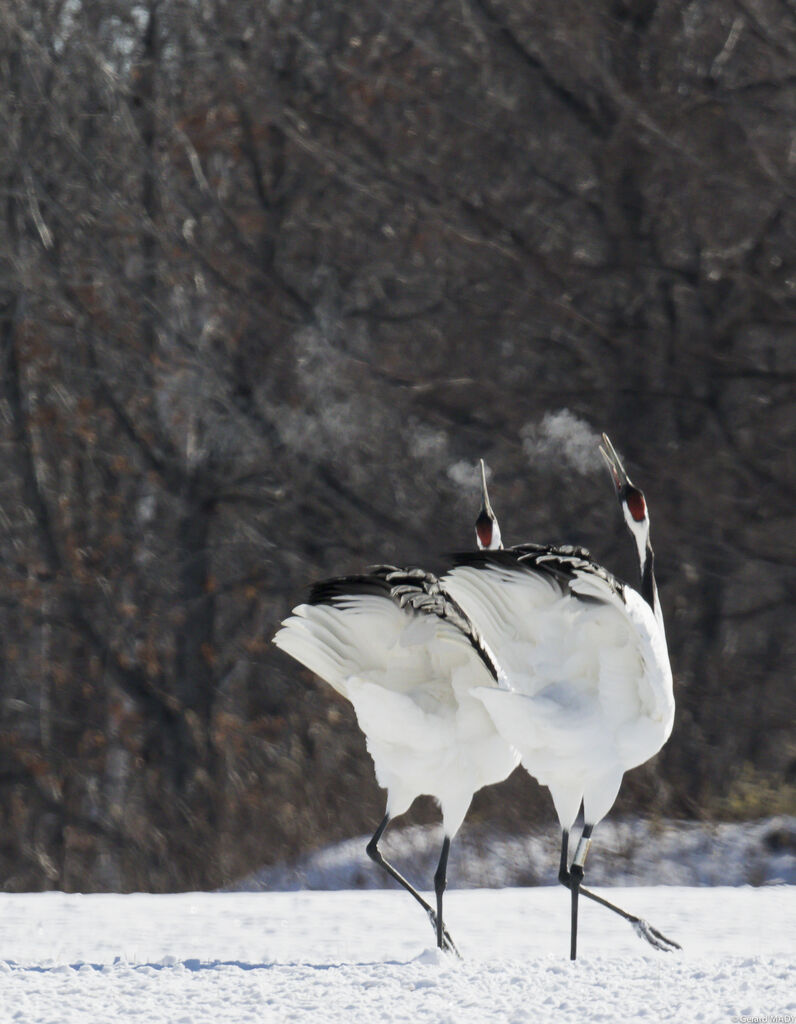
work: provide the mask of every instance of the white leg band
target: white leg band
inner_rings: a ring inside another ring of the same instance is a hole
[[[577,864],[578,866],[583,867],[591,844],[591,837],[588,838],[581,836],[573,860],[573,865]]]

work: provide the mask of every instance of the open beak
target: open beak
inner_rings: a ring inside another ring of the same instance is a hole
[[[601,444],[599,450],[608,467],[610,472],[619,497],[621,497],[623,489],[631,483],[619,457],[606,433],[602,433],[603,446]]]

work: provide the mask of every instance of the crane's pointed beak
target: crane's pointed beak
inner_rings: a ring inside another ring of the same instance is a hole
[[[610,471],[617,493],[617,495],[620,499],[624,488],[628,486],[631,482],[624,468],[620,459],[607,435],[603,432],[602,437],[603,444],[599,448],[600,452]]]
[[[503,547],[498,522],[490,504],[486,481],[486,470],[484,460],[480,460],[481,471],[482,505],[475,525],[477,541],[480,550],[495,550]]]
[[[480,460],[481,477],[482,499],[482,504],[481,513],[493,518],[494,514],[489,499],[486,481],[486,471],[484,459],[482,457]]]

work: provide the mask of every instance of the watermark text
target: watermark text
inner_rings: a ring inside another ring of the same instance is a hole
[[[783,1014],[758,1014],[733,1016],[731,1019],[732,1024],[796,1024],[796,1017],[792,1014],[787,1013]]]

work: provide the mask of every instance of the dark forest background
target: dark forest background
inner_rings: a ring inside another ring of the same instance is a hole
[[[607,430],[648,499],[679,707],[673,737],[658,759],[628,776],[615,812],[736,819],[795,808],[794,585],[796,562],[796,6],[788,0],[415,0],[149,0],[36,0],[0,5],[0,886],[9,889],[157,889],[220,886],[263,864],[376,826],[384,803],[349,706],[269,644],[275,629],[313,580],[382,561],[442,568],[444,553],[471,546],[478,503],[477,457],[485,457],[505,541],[577,542],[633,583],[633,555],[594,436]],[[552,818],[547,797],[522,773],[476,799],[472,819],[522,831]],[[413,820],[434,820],[433,808],[421,803]]]

